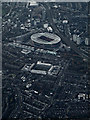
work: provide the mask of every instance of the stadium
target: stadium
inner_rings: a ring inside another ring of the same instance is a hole
[[[60,46],[61,38],[55,34],[44,32],[46,33],[38,33],[34,34],[31,36],[31,40],[34,46],[47,49],[56,49]]]

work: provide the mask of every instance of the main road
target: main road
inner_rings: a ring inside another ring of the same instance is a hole
[[[64,42],[69,46],[77,53],[82,57],[85,59],[88,59],[88,55],[87,55],[82,51],[78,48],[74,42],[69,39],[71,38],[64,36],[64,35],[57,27],[53,21],[53,12],[51,11],[53,11],[47,2],[47,5],[45,2],[44,6],[46,9],[49,22],[52,27],[54,31],[62,40]]]

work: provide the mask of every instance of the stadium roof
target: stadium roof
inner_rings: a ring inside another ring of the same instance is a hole
[[[50,44],[48,45],[56,44],[61,41],[61,38],[55,34],[44,32],[46,33],[37,33],[32,35],[31,38],[32,41],[40,44]]]

